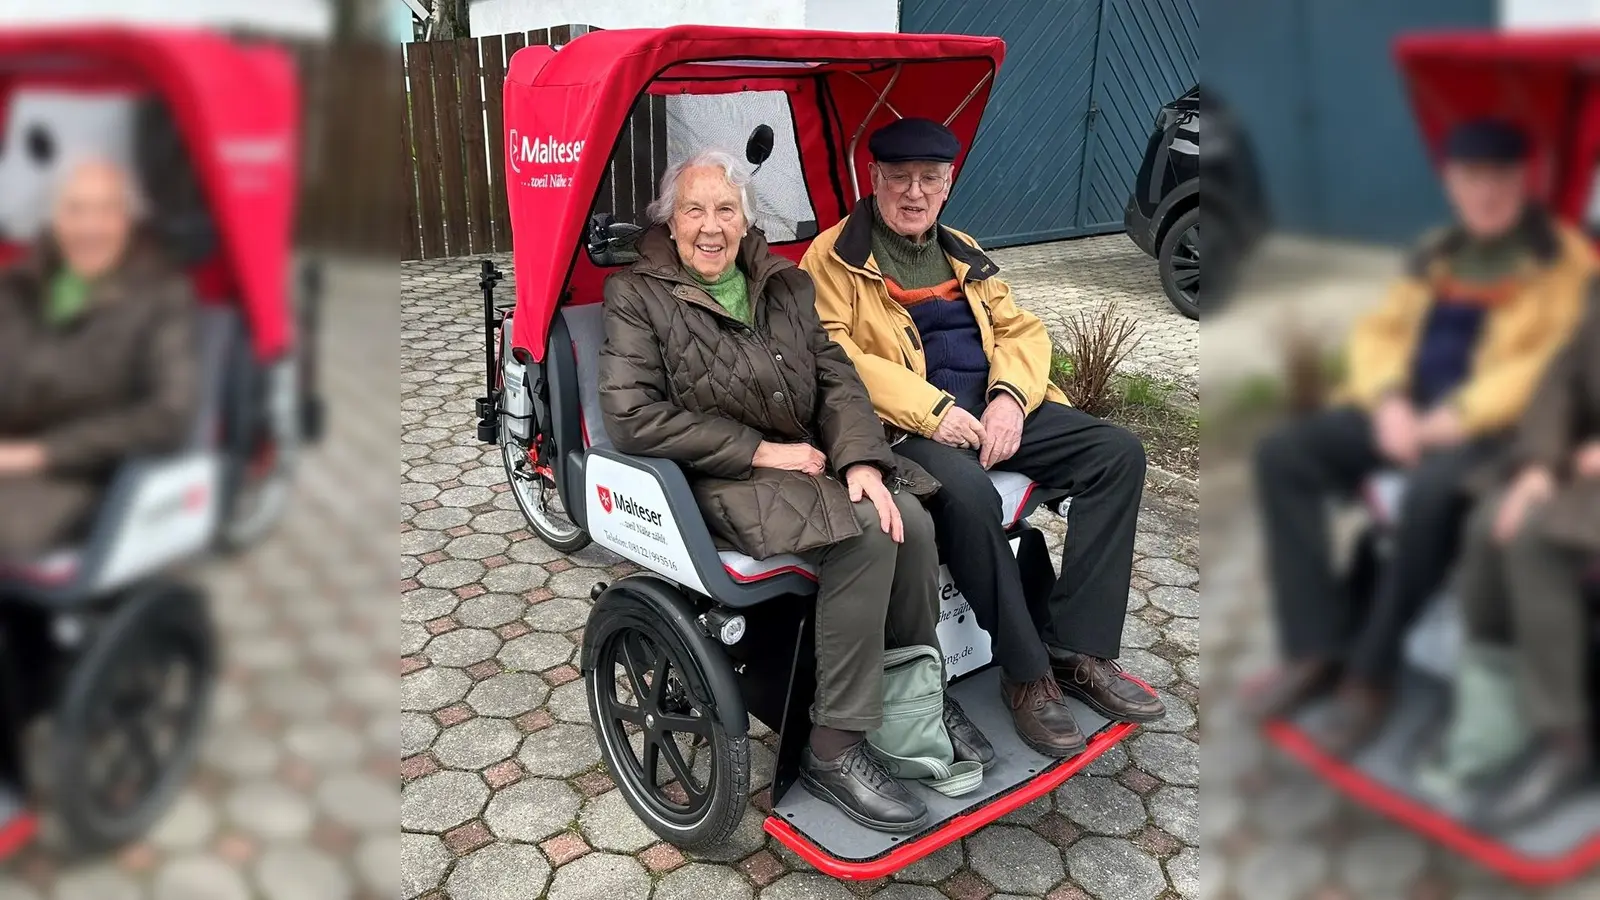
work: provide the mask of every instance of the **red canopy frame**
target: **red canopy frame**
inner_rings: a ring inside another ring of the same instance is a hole
[[[585,225],[630,111],[641,96],[781,90],[789,94],[803,172],[820,231],[840,221],[866,189],[864,135],[900,117],[925,117],[945,122],[963,142],[957,172],[970,149],[1005,51],[999,38],[911,34],[867,34],[690,26],[662,29],[591,32],[560,49],[530,46],[513,55],[505,87],[506,186],[513,231],[517,302],[512,345],[541,360],[544,355],[551,320],[559,304],[597,302],[608,270],[593,265],[581,250]],[[777,245],[776,251],[798,260],[808,242],[803,240]]]
[[[297,182],[299,102],[296,74],[288,52],[272,46],[237,43],[208,32],[98,27],[63,29],[7,29],[0,32],[0,121],[5,117],[8,97],[19,87],[73,87],[88,90],[133,87],[149,90],[164,100],[184,139],[218,231],[220,254],[197,273],[197,279],[215,292],[236,294],[259,359],[276,358],[291,345],[294,319],[289,300],[289,275]]]
[[[1533,146],[1531,175],[1536,193],[1560,216],[1571,221],[1581,217],[1589,197],[1596,164],[1600,162],[1600,30],[1512,33],[1465,31],[1408,35],[1397,41],[1395,51],[1424,139],[1437,164],[1446,134],[1454,124],[1477,117],[1494,115],[1515,122],[1525,129]]]

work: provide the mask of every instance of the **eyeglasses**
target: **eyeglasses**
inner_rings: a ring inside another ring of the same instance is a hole
[[[882,171],[881,175],[887,185],[896,193],[905,193],[909,190],[913,182],[917,183],[925,194],[934,195],[942,193],[949,184],[949,176],[933,173],[925,173],[914,178],[911,174],[904,172],[894,172]]]

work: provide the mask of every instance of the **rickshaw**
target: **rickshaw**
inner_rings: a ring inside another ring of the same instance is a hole
[[[116,159],[134,172],[150,203],[144,226],[170,259],[190,273],[197,299],[201,402],[183,447],[172,455],[124,460],[109,476],[102,502],[80,543],[33,558],[0,560],[0,859],[19,848],[34,834],[41,808],[58,815],[68,844],[77,851],[103,851],[138,837],[161,814],[192,768],[219,659],[203,591],[172,571],[212,550],[240,551],[265,535],[285,507],[297,452],[321,432],[321,406],[313,384],[310,353],[320,282],[312,266],[295,275],[291,258],[299,113],[295,74],[287,52],[205,33],[107,28],[0,30],[0,178],[10,204],[0,204],[0,263],[20,258],[43,225],[39,212],[55,167],[77,150]],[[33,754],[25,737],[35,723],[48,724],[49,753]]]
[[[1574,880],[1600,863],[1600,783],[1570,797],[1539,819],[1503,833],[1487,833],[1472,826],[1465,811],[1441,806],[1423,790],[1416,763],[1447,723],[1451,686],[1463,638],[1462,621],[1448,590],[1434,600],[1407,637],[1396,708],[1372,745],[1351,759],[1340,759],[1319,748],[1309,729],[1327,709],[1316,703],[1288,720],[1268,723],[1264,730],[1270,740],[1356,802],[1381,813],[1514,882],[1532,887]],[[1458,122],[1493,114],[1518,123],[1528,133],[1534,149],[1531,174],[1539,199],[1565,220],[1581,223],[1598,239],[1595,183],[1600,163],[1600,31],[1552,34],[1437,33],[1402,37],[1394,49],[1425,141],[1436,161],[1447,130]],[[1404,475],[1390,471],[1371,479],[1361,493],[1370,520],[1358,538],[1346,580],[1352,597],[1369,596],[1388,552],[1389,537],[1405,487]],[[1600,661],[1600,559],[1586,579],[1596,623],[1592,659]],[[1595,712],[1600,713],[1600,665],[1593,666]]]
[[[755,166],[756,221],[778,252],[798,261],[812,237],[842,219],[868,186],[865,135],[899,117],[922,116],[946,123],[970,149],[1003,56],[1003,41],[987,37],[683,27],[591,32],[560,48],[527,47],[511,59],[504,94],[506,174],[514,236],[515,301],[501,307],[493,292],[502,275],[490,260],[481,264],[487,392],[478,402],[478,437],[499,446],[513,494],[538,536],[555,549],[572,553],[593,540],[643,570],[596,586],[580,650],[589,708],[606,765],[632,809],[657,835],[682,848],[706,847],[725,839],[744,815],[755,776],[750,716],[777,735],[766,831],[820,871],[850,880],[885,876],[1050,791],[1134,731],[1073,702],[1073,711],[1090,741],[1086,752],[1068,761],[1045,758],[1021,744],[1001,703],[988,640],[944,571],[939,635],[953,694],[996,747],[997,761],[977,792],[954,798],[911,784],[930,808],[930,824],[918,834],[886,834],[857,824],[797,783],[814,686],[813,570],[796,556],[753,559],[714,544],[677,463],[616,452],[602,423],[597,378],[603,280],[635,257],[629,240],[648,224],[641,212],[667,162],[709,145],[740,152]],[[994,473],[1019,565],[1033,599],[1046,595],[1055,577],[1042,535],[1025,520],[1034,509],[1066,501],[1018,475]]]

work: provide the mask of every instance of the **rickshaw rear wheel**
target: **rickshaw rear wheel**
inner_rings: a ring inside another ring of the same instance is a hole
[[[710,689],[696,668],[685,640],[666,620],[639,607],[608,611],[602,594],[586,627],[596,629],[594,666],[587,674],[586,694],[604,760],[629,805],[651,830],[674,846],[699,850],[724,842],[742,820],[748,801],[751,768],[748,735],[730,735],[703,699]],[[627,591],[621,581],[608,591]]]
[[[217,544],[224,553],[237,553],[252,547],[270,534],[288,509],[301,444],[303,417],[299,387],[299,356],[273,366],[267,373],[263,403],[242,405],[236,414],[258,422],[236,423],[233,427],[255,438],[229,455],[229,488],[218,529]]]
[[[510,436],[502,422],[500,444],[503,465],[513,498],[531,527],[548,546],[562,553],[574,553],[589,545],[592,538],[569,518],[551,509],[551,497],[557,494],[555,484],[548,474],[538,471],[529,458],[529,449]]]
[[[52,789],[69,843],[83,851],[107,850],[134,840],[152,825],[187,779],[198,753],[215,676],[217,645],[205,602],[198,590],[187,585],[165,584],[146,588],[126,598],[95,632],[70,672],[53,718]]]

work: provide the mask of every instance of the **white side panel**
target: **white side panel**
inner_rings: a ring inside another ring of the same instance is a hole
[[[505,428],[512,434],[526,442],[530,439],[531,422],[528,417],[531,413],[531,401],[524,382],[525,366],[515,360],[511,353],[511,339],[512,329],[508,326],[503,329],[503,386],[501,406],[506,416],[503,420]]]
[[[945,660],[947,678],[953,678],[987,665],[993,659],[990,635],[978,625],[968,601],[955,587],[947,566],[942,565],[939,572],[940,610],[936,631]],[[1018,550],[1020,539],[1013,538],[1010,545],[1014,555]]]
[[[146,574],[206,550],[217,526],[221,460],[211,452],[189,454],[147,472],[138,484],[129,507],[124,512],[118,533],[97,578],[96,589],[106,590],[121,586]]]
[[[586,501],[588,529],[593,541],[683,586],[705,594],[709,594],[695,570],[678,525],[658,483],[650,473],[624,465],[614,460],[591,455],[586,462]],[[699,515],[697,508],[685,513]]]

